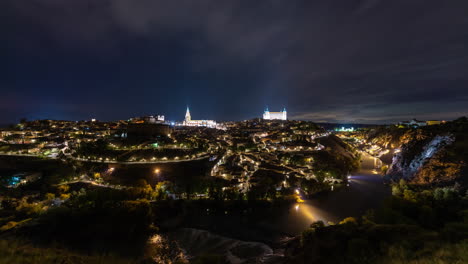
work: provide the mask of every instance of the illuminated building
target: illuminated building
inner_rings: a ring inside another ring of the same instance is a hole
[[[280,112],[270,112],[267,107],[263,114],[263,119],[266,120],[287,120],[287,113],[286,108],[282,109],[284,110]]]
[[[400,123],[397,125],[409,127],[414,127],[427,126],[426,121],[421,121],[414,119],[413,119],[409,121],[405,121],[399,122]]]
[[[164,123],[165,119],[164,115],[155,115],[157,116],[150,115],[152,116],[147,116],[131,118],[129,121],[132,123],[144,123],[151,124],[160,123]]]
[[[161,123],[165,121],[165,119],[164,115],[158,115],[156,116],[151,116],[145,117],[145,121],[149,123]]]
[[[355,131],[354,127],[346,128],[343,126],[340,128],[335,128],[335,131],[340,132],[353,132]]]
[[[192,120],[189,108],[187,107],[185,118],[182,124],[184,126],[196,126],[213,128],[217,128],[217,124],[216,121],[212,120]]]
[[[433,120],[430,120],[426,121],[426,124],[429,125],[438,125],[446,123],[445,121]]]

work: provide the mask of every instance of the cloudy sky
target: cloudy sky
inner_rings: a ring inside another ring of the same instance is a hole
[[[183,120],[185,108],[189,104],[194,119],[238,120],[259,117],[266,105],[273,111],[287,107],[290,119],[337,122],[384,123],[413,118],[426,119],[451,119],[468,114],[468,0],[307,0],[303,1],[265,0],[252,1],[184,0],[1,0],[0,9],[0,123],[17,122],[21,117],[79,120],[93,118],[104,120],[126,119],[130,117],[149,114],[164,114],[171,120]]]

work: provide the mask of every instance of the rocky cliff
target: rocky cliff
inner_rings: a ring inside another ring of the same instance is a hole
[[[366,141],[387,151],[392,157],[390,166],[385,179],[392,181],[397,181],[400,179],[404,179],[413,184],[432,185],[451,185],[456,182],[468,186],[468,172],[467,168],[468,156],[468,122],[466,118],[461,118],[443,125],[414,128],[381,127],[368,131],[366,135]]]

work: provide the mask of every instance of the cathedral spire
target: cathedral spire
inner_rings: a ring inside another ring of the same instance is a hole
[[[185,116],[185,120],[187,121],[190,121],[191,119],[190,111],[188,105],[187,108]]]

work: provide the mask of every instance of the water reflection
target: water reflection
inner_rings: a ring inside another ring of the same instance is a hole
[[[298,203],[295,205],[296,213],[299,214],[300,214],[300,216],[311,222],[322,220],[317,217],[318,213],[318,209],[308,204],[304,203]]]
[[[379,166],[379,162],[367,154],[363,154],[363,160],[361,168],[355,175],[351,175],[349,181],[349,186],[331,192],[326,195],[298,203],[292,205],[287,215],[278,223],[281,227],[282,231],[292,234],[297,234],[301,232],[313,222],[321,220],[326,224],[330,222],[336,223],[349,216],[359,216],[365,213],[369,209],[378,207],[384,199],[390,195],[389,187],[383,184],[382,178],[380,174],[373,174],[374,165]]]

